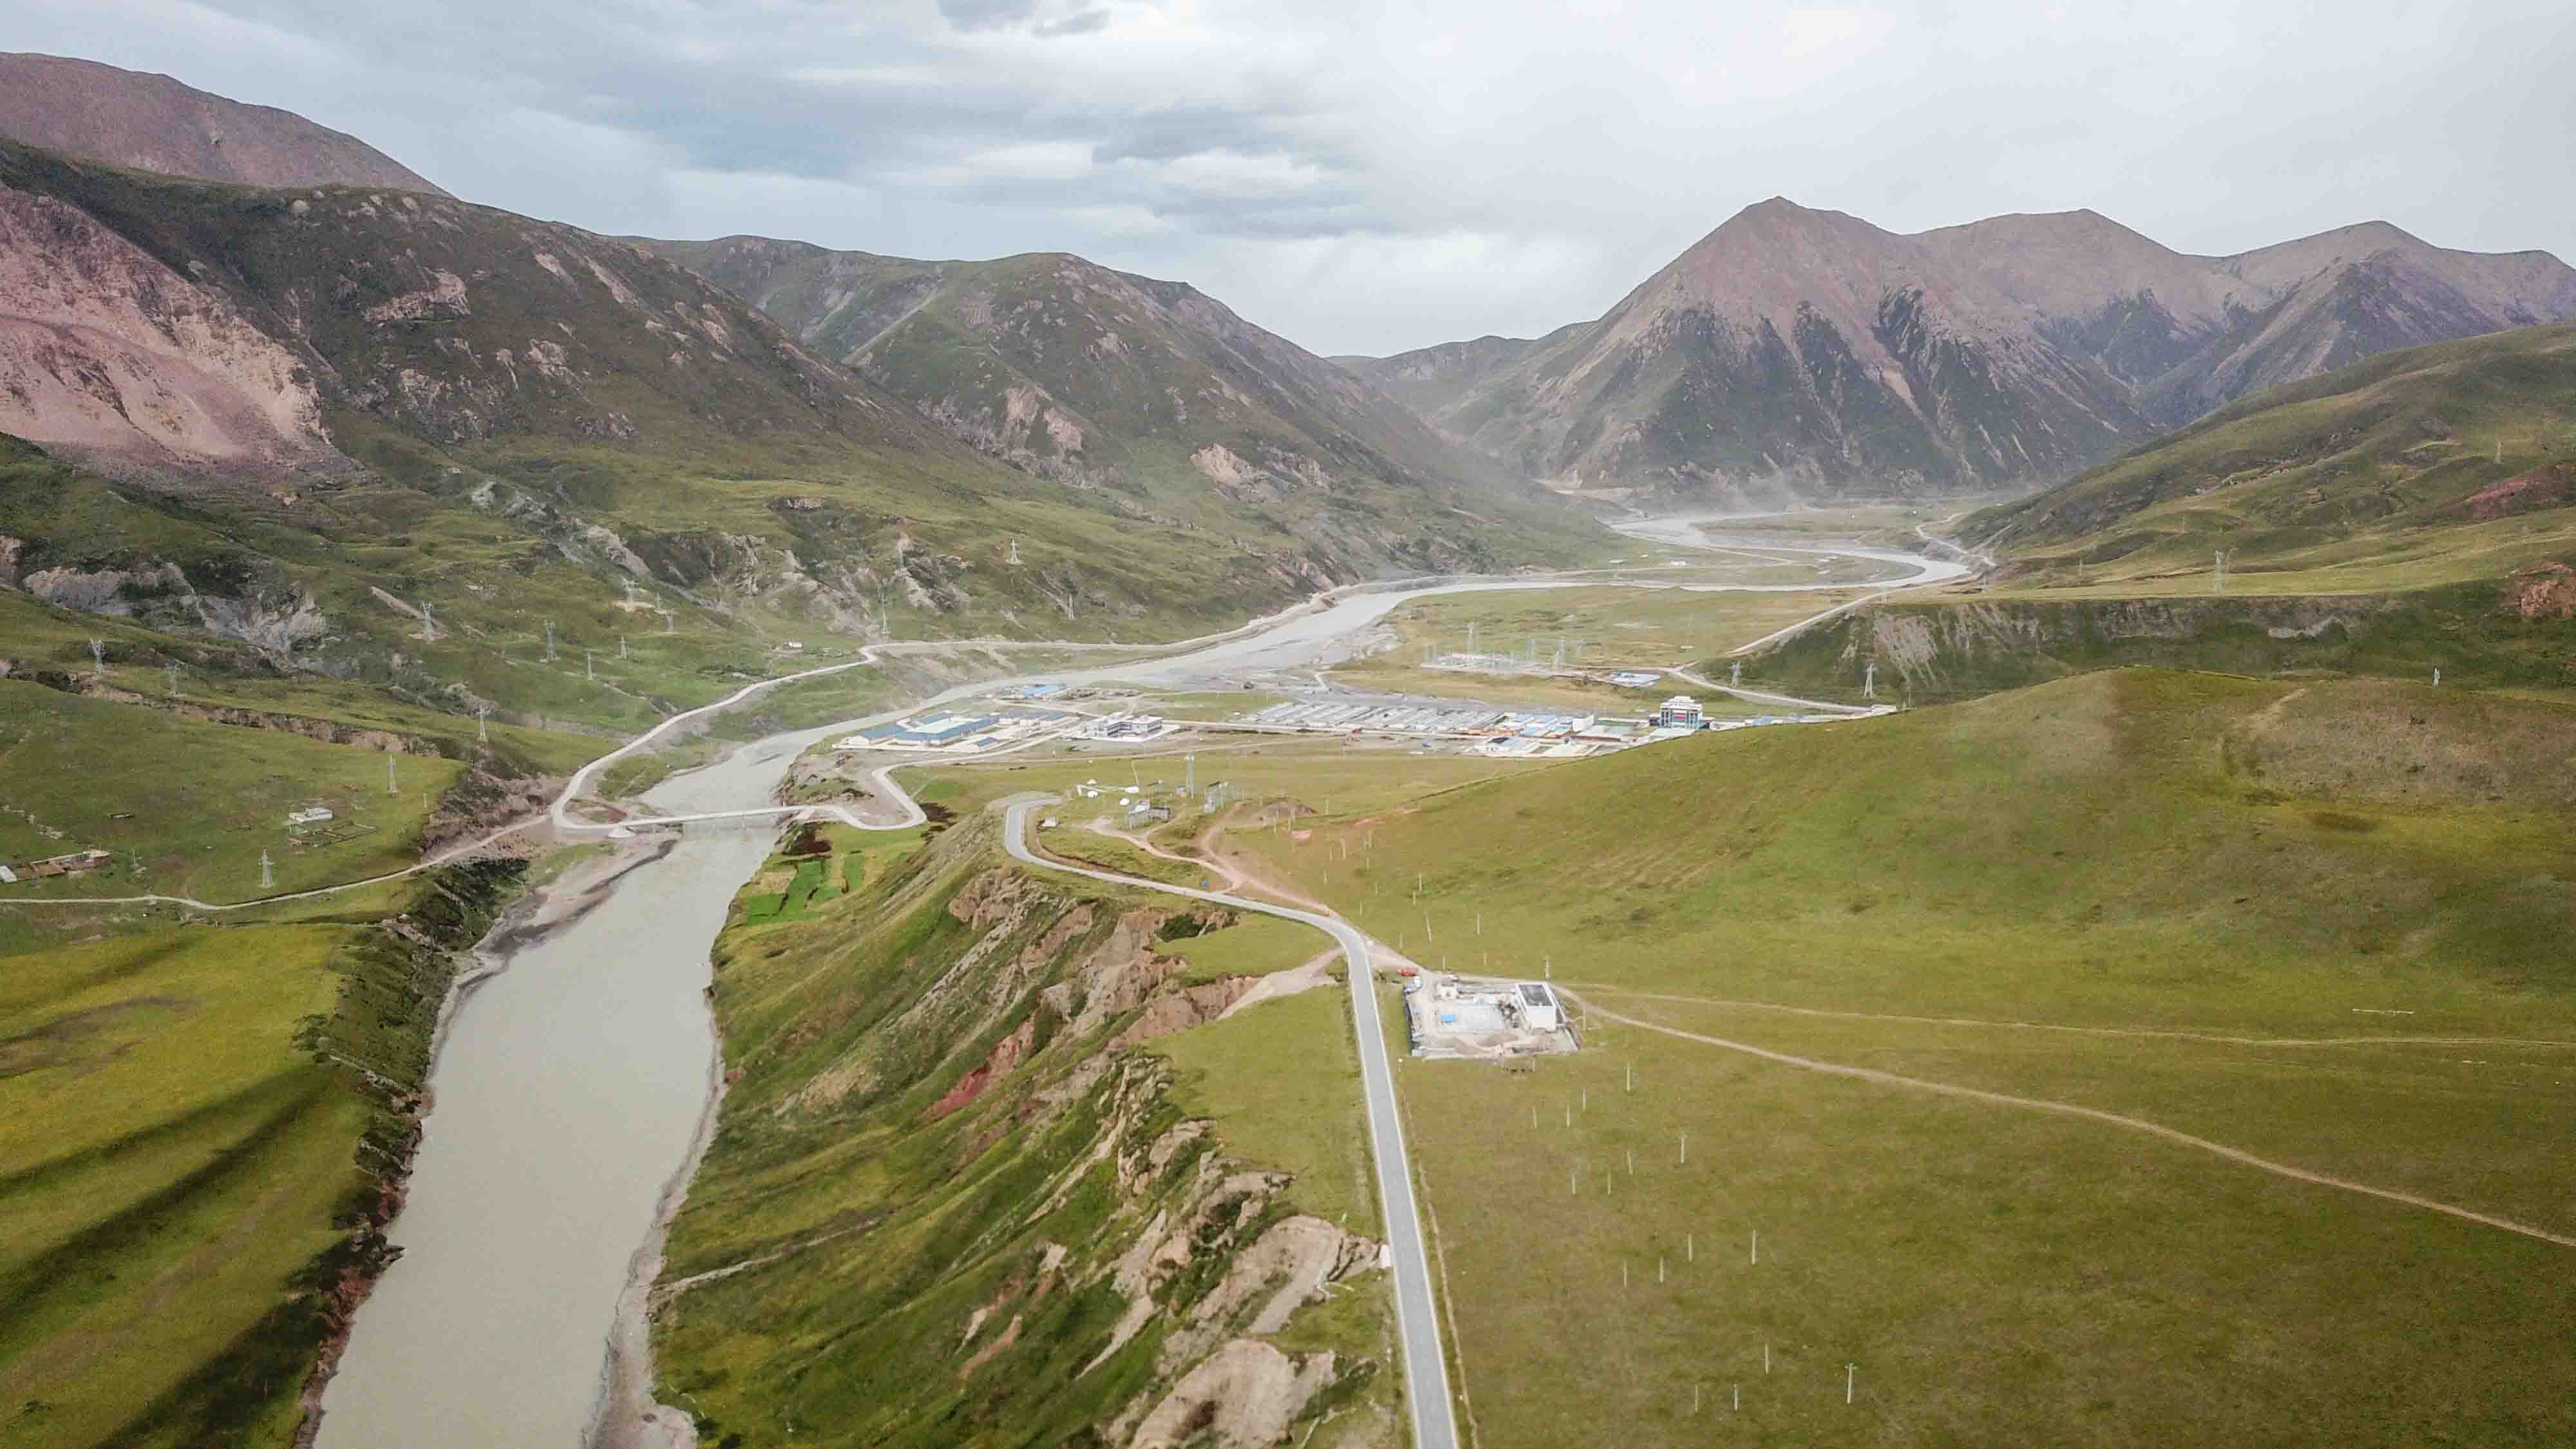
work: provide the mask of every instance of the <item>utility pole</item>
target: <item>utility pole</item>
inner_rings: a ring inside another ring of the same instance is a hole
[[[585,671],[586,679],[595,682],[595,658],[592,650],[585,648]]]
[[[2224,593],[2226,585],[2227,550],[2217,550],[2215,557],[2215,573],[2214,592]]]
[[[386,793],[390,796],[398,795],[396,760],[389,752],[386,757]]]
[[[545,659],[550,662],[557,658],[554,623],[550,618],[545,621]]]
[[[273,867],[269,853],[263,850],[260,857],[261,875],[261,888],[265,891],[274,889]]]
[[[621,633],[619,637],[619,657],[622,662],[628,658],[627,643],[627,637]]]

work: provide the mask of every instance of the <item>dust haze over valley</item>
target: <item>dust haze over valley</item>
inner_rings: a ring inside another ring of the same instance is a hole
[[[41,5],[0,27],[0,1446],[1516,1446],[1745,1443],[2561,1444],[2576,1438],[2576,975],[2576,204],[2554,187],[2576,21],[2552,7],[1598,7],[927,0],[851,13],[714,3],[645,15],[538,4],[363,19],[292,3]]]

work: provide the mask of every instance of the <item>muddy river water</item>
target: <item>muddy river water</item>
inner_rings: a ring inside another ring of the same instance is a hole
[[[718,1051],[707,998],[710,948],[737,890],[767,856],[775,825],[734,823],[688,828],[665,854],[627,869],[583,915],[511,952],[458,998],[431,1080],[434,1097],[404,1208],[389,1234],[402,1251],[358,1316],[347,1350],[322,1399],[321,1449],[573,1449],[584,1442],[603,1401],[619,1307],[664,1200],[690,1157],[712,1098]],[[1356,593],[1155,662],[1049,673],[1054,680],[1210,684],[1252,672],[1313,667],[1403,602],[1437,593],[1549,586],[1518,577]],[[657,786],[646,803],[671,814],[762,806],[801,750],[850,724],[771,737]],[[1932,576],[1949,566],[1883,552]],[[1647,536],[1664,545],[1692,541],[1669,527]],[[994,688],[987,680],[938,697],[962,697]]]

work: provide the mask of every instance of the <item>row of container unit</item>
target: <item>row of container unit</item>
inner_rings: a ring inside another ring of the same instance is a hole
[[[1292,703],[1277,705],[1245,716],[1243,722],[1317,730],[1343,729],[1403,733],[1516,736],[1534,739],[1568,739],[1594,727],[1594,717],[1541,712],[1507,712],[1488,709],[1429,706],[1376,706],[1360,704]]]
[[[933,711],[876,727],[834,742],[835,750],[878,748],[935,750],[974,753],[1050,735],[1082,721],[1082,715],[1017,711],[972,712]]]

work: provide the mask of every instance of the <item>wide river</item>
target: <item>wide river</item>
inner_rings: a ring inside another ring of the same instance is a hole
[[[515,952],[458,1000],[430,1081],[434,1097],[404,1208],[389,1232],[401,1253],[358,1316],[345,1354],[322,1399],[321,1449],[576,1449],[600,1404],[620,1302],[667,1190],[688,1160],[712,1092],[718,1049],[708,1001],[710,950],[735,893],[766,857],[775,833],[769,824],[690,827],[666,855],[628,870],[586,914]],[[1177,686],[1323,663],[1339,644],[1409,600],[1443,593],[1559,586],[1601,580],[1502,578],[1356,593],[1164,659],[1045,675],[1072,683],[1114,680]],[[669,815],[764,806],[796,755],[852,724],[772,736],[656,787],[645,803]],[[1920,570],[1908,583],[1955,576],[1956,566],[1884,550],[1760,540],[1763,550],[1868,556]],[[1686,521],[1657,520],[1634,526],[1636,536],[1666,546],[1710,542]],[[980,694],[1008,681],[986,680],[905,707]],[[1742,586],[1764,592],[1810,589],[1791,584]]]

